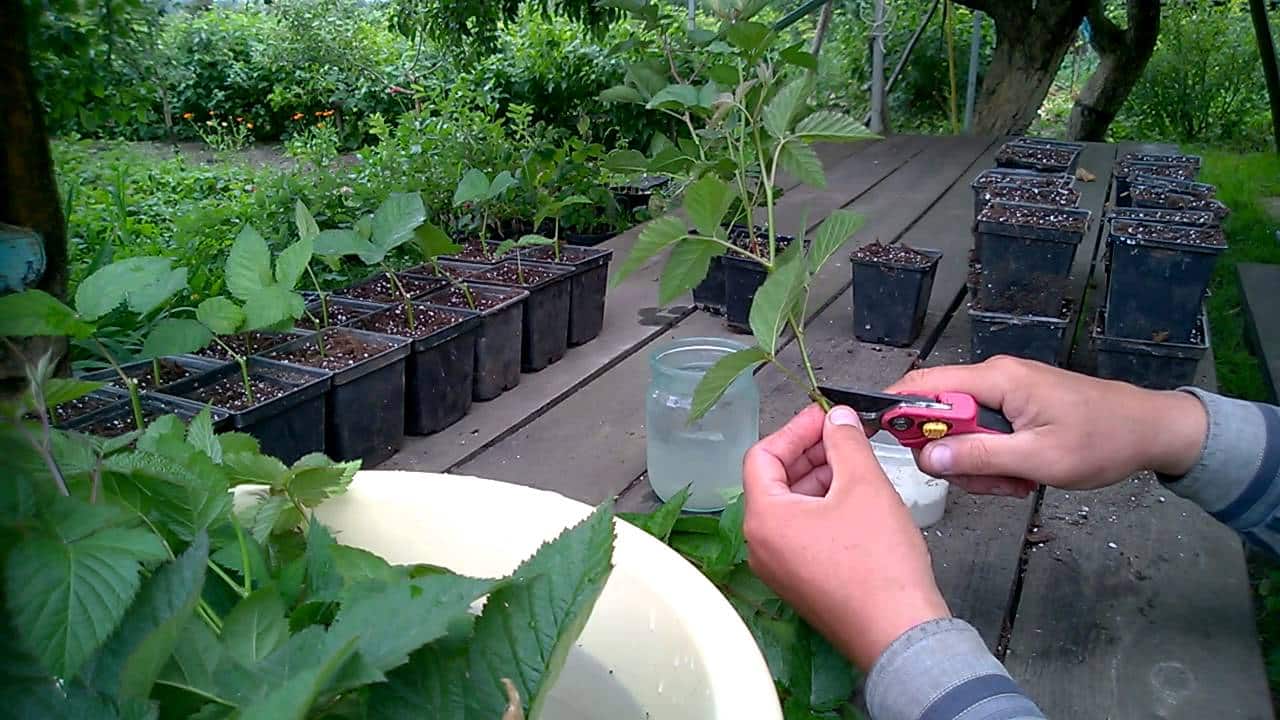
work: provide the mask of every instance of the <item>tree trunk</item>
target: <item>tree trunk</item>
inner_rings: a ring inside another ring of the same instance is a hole
[[[1100,57],[1099,65],[1075,101],[1068,123],[1067,135],[1076,140],[1104,141],[1109,126],[1140,79],[1154,51],[1160,28],[1160,0],[1127,0],[1127,28],[1120,29],[1106,17],[1102,3],[1098,0],[1087,14],[1093,32],[1091,44]]]
[[[810,51],[816,58],[819,55],[831,22],[834,8],[834,0],[829,0],[823,6],[819,16],[811,44]]]
[[[1018,0],[957,0],[960,4],[986,13],[993,18],[996,28],[996,43],[978,101],[974,126],[975,134],[1022,134],[1034,120],[1086,12],[1089,0]]]
[[[67,276],[67,249],[64,218],[59,198],[42,110],[38,98],[27,45],[26,14],[23,0],[0,0],[0,27],[9,29],[0,33],[0,222],[35,230],[42,237],[46,268],[36,287],[59,297],[65,292]],[[18,358],[10,357],[5,347],[0,346],[0,382],[22,376]],[[28,356],[49,346],[48,342],[34,337],[30,342],[18,344]]]
[[[1250,8],[1270,101],[1274,140],[1277,152],[1280,153],[1280,72],[1277,68],[1276,54],[1263,0],[1250,0]]]

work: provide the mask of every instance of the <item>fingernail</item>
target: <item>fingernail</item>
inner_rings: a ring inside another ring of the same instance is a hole
[[[837,406],[828,413],[828,421],[834,425],[849,426],[861,426],[861,420],[855,412],[846,406]]]
[[[949,446],[943,443],[932,443],[924,449],[925,461],[931,470],[939,474],[946,474],[952,472],[953,460],[953,451]]]

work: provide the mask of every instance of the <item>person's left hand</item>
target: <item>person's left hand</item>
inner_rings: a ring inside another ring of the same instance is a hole
[[[922,622],[951,616],[934,580],[928,550],[909,513],[878,463],[855,412],[839,406],[826,415],[813,405],[750,449],[744,458],[745,529],[751,569],[859,667],[868,671],[883,651],[903,633]]]

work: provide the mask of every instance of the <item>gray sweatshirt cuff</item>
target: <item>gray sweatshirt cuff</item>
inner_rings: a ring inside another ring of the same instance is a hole
[[[1268,433],[1276,423],[1275,413],[1265,413],[1262,407],[1252,402],[1228,398],[1196,388],[1189,387],[1180,389],[1196,396],[1204,406],[1208,417],[1208,431],[1199,460],[1192,470],[1180,478],[1161,477],[1169,489],[1199,505],[1220,521],[1238,531],[1245,532],[1264,524],[1280,502],[1280,485],[1261,471],[1268,445]],[[1271,443],[1280,439],[1279,433]]]
[[[966,622],[956,619],[941,619],[923,623],[909,630],[892,643],[873,666],[866,688],[868,710],[874,720],[1033,720],[1045,717],[1017,687],[1000,663],[991,654],[977,631]]]

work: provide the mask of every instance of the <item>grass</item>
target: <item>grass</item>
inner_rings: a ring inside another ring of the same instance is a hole
[[[1280,155],[1269,153],[1238,154],[1209,150],[1200,152],[1203,159],[1201,179],[1217,185],[1220,199],[1233,210],[1225,224],[1229,247],[1219,259],[1208,303],[1213,349],[1220,393],[1250,400],[1271,401],[1259,362],[1247,349],[1244,338],[1244,322],[1236,266],[1240,262],[1280,263],[1280,244],[1276,236],[1280,221],[1270,216],[1261,202],[1262,198],[1280,196]],[[1274,706],[1280,707],[1280,564],[1256,554],[1250,555],[1249,570],[1255,594],[1256,620]]]

